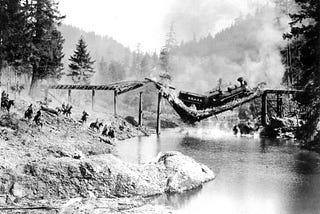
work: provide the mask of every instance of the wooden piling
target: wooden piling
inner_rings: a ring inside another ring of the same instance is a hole
[[[117,114],[117,99],[118,93],[115,89],[114,92],[114,115],[116,118]]]
[[[68,104],[72,103],[71,102],[71,89],[68,89]]]
[[[15,89],[14,96],[14,100],[16,100],[18,87],[17,78],[17,72],[15,68]]]
[[[95,101],[95,90],[92,90],[92,111],[94,111]]]
[[[277,117],[278,117],[282,118],[283,114],[283,101],[282,94],[277,94]]]
[[[156,131],[157,135],[160,135],[161,123],[160,112],[161,114],[161,102],[162,94],[160,91],[158,94],[158,98],[157,113],[157,122]]]
[[[262,98],[261,114],[261,122],[262,126],[266,126],[267,124],[267,95],[268,94],[264,93],[263,92],[262,96],[261,100]]]
[[[142,126],[142,93],[144,92],[140,92],[139,95],[139,112],[138,125],[141,126]]]

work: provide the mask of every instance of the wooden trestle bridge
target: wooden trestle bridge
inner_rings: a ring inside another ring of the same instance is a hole
[[[109,85],[57,85],[49,86],[46,90],[46,96],[48,96],[48,92],[50,89],[63,90],[68,90],[68,103],[71,103],[72,90],[83,90],[92,91],[92,109],[94,109],[95,103],[95,92],[99,90],[108,91],[113,91],[114,93],[114,111],[115,117],[117,114],[117,97],[120,95],[125,93],[142,87],[147,83],[150,82],[146,80],[144,81],[126,81],[108,84]]]
[[[242,98],[236,101],[233,101],[225,105],[206,110],[201,110],[191,109],[183,104],[179,99],[174,92],[174,86],[167,87],[158,82],[148,79],[141,81],[125,81],[103,85],[53,85],[45,89],[45,95],[47,98],[49,90],[68,90],[68,103],[71,103],[72,90],[83,90],[92,91],[92,109],[94,109],[95,103],[95,93],[97,90],[114,91],[114,115],[117,116],[117,100],[118,96],[127,92],[144,87],[147,84],[154,84],[159,91],[158,95],[157,114],[157,129],[156,127],[157,134],[160,134],[160,130],[161,122],[160,118],[161,106],[161,101],[162,97],[166,99],[182,119],[187,119],[184,121],[194,122],[231,110],[245,103],[261,97],[262,101],[261,114],[261,122],[263,126],[267,125],[268,105],[268,95],[276,95],[276,112],[278,117],[283,116],[283,96],[291,94],[301,93],[302,90],[264,89],[257,90],[252,94],[247,97]],[[142,93],[140,90],[139,103],[139,125],[142,125]]]

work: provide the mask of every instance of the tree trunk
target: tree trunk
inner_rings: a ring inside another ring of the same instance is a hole
[[[33,98],[34,98],[40,94],[39,92],[41,92],[38,89],[38,84],[39,80],[37,75],[35,74],[37,73],[35,68],[34,70],[33,68],[33,73],[32,75],[30,87],[29,92],[29,96]]]
[[[2,75],[3,69],[2,62],[0,62],[0,95],[2,92]]]

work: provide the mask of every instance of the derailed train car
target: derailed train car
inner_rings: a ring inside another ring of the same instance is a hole
[[[181,91],[178,98],[188,107],[195,106],[196,109],[199,110],[221,106],[228,103],[238,99],[241,98],[248,96],[252,94],[252,90],[247,86],[247,82],[241,77],[237,79],[240,83],[240,86],[228,87],[229,88],[225,91],[220,90],[222,89],[214,90],[205,95],[198,94],[189,92]]]

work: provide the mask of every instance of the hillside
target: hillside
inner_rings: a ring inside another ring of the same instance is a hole
[[[278,13],[272,8],[265,7],[251,15],[240,17],[235,20],[233,25],[227,28],[213,36],[210,34],[205,37],[182,43],[173,50],[173,60],[172,58],[174,85],[186,90],[190,90],[202,92],[212,89],[217,83],[219,78],[223,79],[225,83],[234,83],[240,75],[247,79],[251,86],[263,81],[273,87],[279,87],[284,71],[284,66],[281,59],[280,50],[285,44],[282,35],[286,30],[285,25],[287,18]]]
[[[68,64],[68,60],[70,56],[75,51],[76,44],[82,35],[87,44],[92,57],[97,62],[104,57],[105,62],[109,62],[113,60],[116,61],[124,62],[125,59],[130,57],[130,49],[124,46],[112,38],[111,37],[98,35],[93,32],[87,32],[77,27],[72,26],[63,24],[59,30],[61,31],[64,38],[65,39],[63,51],[65,55],[63,61],[66,66]],[[97,63],[95,63],[95,67],[97,68]]]
[[[145,198],[167,192],[181,192],[201,186],[205,182],[214,179],[215,175],[209,168],[177,152],[160,153],[155,160],[142,165],[138,165],[122,161],[113,154],[113,144],[106,140],[99,140],[100,134],[88,128],[87,124],[81,125],[77,120],[79,112],[73,112],[72,117],[66,117],[62,115],[57,115],[42,111],[43,119],[43,127],[37,126],[32,120],[28,121],[23,118],[23,113],[29,104],[24,100],[19,100],[11,113],[1,112],[0,121],[0,159],[2,164],[0,168],[0,213],[96,213],[151,213],[171,213],[165,209],[154,205],[151,198]],[[103,119],[114,129],[116,138],[129,137],[140,135],[145,135],[146,131],[141,132],[141,128],[134,127],[120,118],[104,115]],[[39,105],[33,103],[38,109]]]

